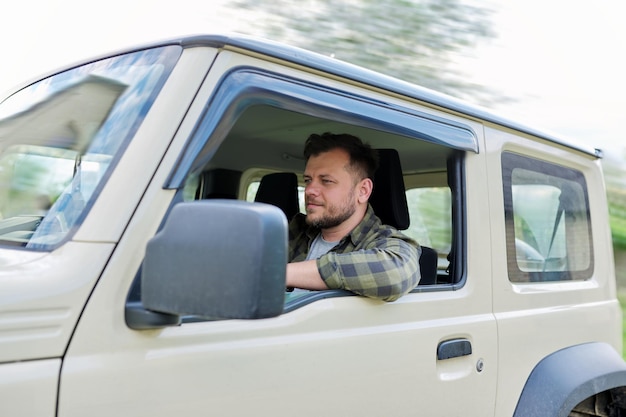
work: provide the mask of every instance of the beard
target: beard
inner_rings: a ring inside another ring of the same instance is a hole
[[[324,204],[325,211],[319,218],[311,218],[311,214],[306,216],[306,223],[311,226],[321,229],[326,229],[338,226],[339,225],[351,217],[356,212],[356,204],[354,200],[354,190],[352,190],[344,201],[339,204]]]

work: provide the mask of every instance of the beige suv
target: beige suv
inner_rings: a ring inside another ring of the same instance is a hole
[[[0,409],[5,416],[296,416],[621,416],[626,414],[626,365],[622,359],[621,312],[616,296],[612,247],[599,150],[561,140],[436,93],[338,61],[282,45],[244,37],[200,36],[147,45],[67,68],[17,90],[0,104]],[[422,243],[421,282],[411,293],[390,304],[337,290],[286,294],[287,220],[301,209],[303,141],[309,134],[327,132],[355,134],[381,151],[382,162],[371,203],[379,217]]]

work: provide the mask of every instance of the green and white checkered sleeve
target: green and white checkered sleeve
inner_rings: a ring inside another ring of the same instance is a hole
[[[407,238],[390,237],[376,242],[374,247],[343,253],[330,252],[317,260],[318,271],[329,288],[348,290],[361,295],[386,301],[393,301],[412,290],[420,280],[419,263],[419,256],[420,248],[415,242]]]

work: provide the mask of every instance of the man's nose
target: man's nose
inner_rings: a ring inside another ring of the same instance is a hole
[[[319,194],[319,188],[315,185],[314,181],[310,181],[305,187],[305,191],[304,189],[305,195],[310,195],[315,196]]]

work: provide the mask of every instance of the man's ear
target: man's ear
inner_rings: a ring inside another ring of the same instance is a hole
[[[373,188],[373,183],[370,178],[366,178],[361,180],[359,184],[357,192],[358,192],[358,199],[359,203],[367,203],[372,192]]]

